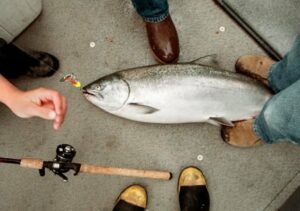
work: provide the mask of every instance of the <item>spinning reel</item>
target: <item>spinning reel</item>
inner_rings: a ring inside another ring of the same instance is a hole
[[[39,169],[39,172],[40,176],[45,176],[45,168],[47,168],[55,174],[59,176],[63,179],[64,183],[68,181],[68,178],[63,174],[66,173],[71,169],[75,171],[74,176],[78,174],[80,170],[81,164],[76,163],[72,163],[72,161],[76,154],[76,151],[74,147],[70,145],[66,144],[60,144],[62,145],[58,145],[56,151],[56,155],[53,161],[44,161],[42,169]]]

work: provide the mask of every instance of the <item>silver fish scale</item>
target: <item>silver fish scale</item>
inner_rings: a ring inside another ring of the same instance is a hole
[[[203,122],[210,121],[210,118],[224,118],[230,121],[236,121],[251,118],[257,115],[271,95],[270,91],[253,79],[236,73],[220,70],[207,66],[192,64],[178,64],[174,65],[157,65],[125,70],[115,73],[129,84],[130,90],[129,98],[123,107],[117,111],[112,113],[119,116],[137,121],[157,123],[172,123]],[[149,113],[138,112],[129,105],[136,104],[157,109],[157,112]]]

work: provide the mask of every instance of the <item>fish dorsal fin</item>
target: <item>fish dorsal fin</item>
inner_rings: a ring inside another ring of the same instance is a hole
[[[227,118],[219,117],[210,117],[209,120],[209,122],[213,123],[211,124],[219,125],[223,125],[231,127],[235,126],[234,125],[231,121],[226,119]]]
[[[138,103],[129,103],[128,106],[130,109],[131,110],[136,113],[141,114],[151,114],[156,112],[160,110],[153,107],[145,105]]]
[[[212,55],[207,55],[194,60],[188,63],[203,65],[208,66],[209,66],[217,68],[219,68],[219,64],[217,58],[217,54],[210,54]]]

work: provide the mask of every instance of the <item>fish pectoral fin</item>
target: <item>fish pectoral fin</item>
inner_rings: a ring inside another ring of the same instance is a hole
[[[217,54],[213,54],[211,55],[207,55],[194,60],[188,63],[190,63],[202,65],[209,66],[213,67],[220,68],[219,65],[217,58]]]
[[[217,56],[219,55],[215,54],[211,54],[209,55],[203,56],[199,58],[189,62],[190,63],[196,64],[209,65],[209,66],[213,65],[217,65],[218,63]]]
[[[160,110],[153,107],[145,105],[144,105],[137,103],[129,103],[128,106],[130,109],[137,113],[142,114],[151,114],[156,112]]]
[[[211,123],[218,125],[223,125],[231,127],[235,126],[234,125],[231,121],[226,119],[227,118],[219,117],[210,117],[209,120]]]

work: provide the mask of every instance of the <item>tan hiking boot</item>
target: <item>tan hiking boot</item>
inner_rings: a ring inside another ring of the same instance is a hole
[[[268,85],[268,78],[267,80],[269,70],[271,67],[275,62],[275,61],[268,57],[264,56],[248,55],[244,55],[246,56],[241,56],[237,61],[235,67],[237,72],[239,72],[249,76],[258,80],[262,82],[267,85]]]
[[[256,135],[253,129],[254,119],[250,119],[252,120],[247,120],[234,123],[234,127],[222,126],[221,134],[224,141],[229,144],[234,146],[243,147],[252,147],[260,145],[263,143]]]

